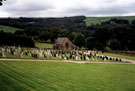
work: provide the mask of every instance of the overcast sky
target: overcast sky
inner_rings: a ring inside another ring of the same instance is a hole
[[[130,16],[128,15],[132,16],[135,15],[135,0],[6,0],[8,1],[4,1],[3,6],[0,6],[0,17],[36,17],[56,17],[73,16],[79,15],[92,16]]]

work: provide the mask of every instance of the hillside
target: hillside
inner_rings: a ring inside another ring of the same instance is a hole
[[[0,25],[0,31],[8,32],[13,33],[17,30],[21,30],[22,29],[12,27]]]
[[[92,24],[96,25],[94,24],[100,24],[102,22],[108,21],[108,20],[116,18],[117,19],[126,19],[130,21],[134,20],[135,18],[135,16],[125,16],[121,17],[87,17],[85,20],[87,26],[91,25]]]

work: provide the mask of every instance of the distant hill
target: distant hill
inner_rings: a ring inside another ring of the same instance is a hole
[[[30,27],[38,27],[42,28],[40,27],[51,28],[56,28],[67,29],[72,31],[72,30],[76,31],[74,30],[79,31],[84,30],[86,29],[86,25],[84,20],[87,18],[84,16],[75,16],[73,17],[69,17],[53,18],[41,18],[37,17],[33,18],[28,17],[12,18],[8,17],[10,18],[0,18],[0,25],[2,25],[14,27],[24,29]]]
[[[9,32],[9,33],[13,33],[17,30],[23,30],[21,29],[12,27],[0,25],[0,31]]]
[[[135,16],[122,16],[120,17],[87,17],[85,20],[87,26],[92,25],[90,24],[95,24],[93,25],[97,24],[101,24],[101,22],[103,22],[107,21],[111,19],[115,19],[113,18],[118,19],[125,19],[129,20],[129,22],[133,20],[135,20]]]

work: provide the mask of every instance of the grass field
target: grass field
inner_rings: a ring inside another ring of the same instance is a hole
[[[17,28],[6,26],[0,25],[0,31],[8,32],[13,33],[17,30],[22,30]]]
[[[85,21],[87,25],[88,26],[92,24],[95,24],[93,25],[97,24],[101,24],[101,22],[103,22],[107,21],[111,19],[117,18],[118,19],[125,19],[129,20],[130,23],[132,20],[135,20],[135,16],[124,16],[126,17],[122,16],[124,17],[87,17]]]
[[[102,53],[100,52],[97,54],[102,55],[109,56],[122,58],[133,60],[135,60],[135,56],[127,56],[118,54],[106,53]]]
[[[135,81],[135,66],[133,65],[119,64],[85,64],[65,63],[45,62],[22,62],[0,61],[0,87],[1,91],[28,91],[26,90],[34,91],[135,91],[135,85],[134,87]]]
[[[49,43],[35,43],[35,46],[39,48],[53,48],[53,44]]]

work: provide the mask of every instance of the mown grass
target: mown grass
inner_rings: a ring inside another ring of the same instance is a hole
[[[65,63],[45,62],[22,62],[0,61],[0,87],[1,91],[22,91],[26,90],[37,91],[134,91],[135,89],[135,85],[134,87],[135,81],[135,67],[134,65],[120,64],[85,64]]]
[[[85,21],[87,26],[92,25],[90,24],[95,24],[93,25],[97,24],[101,24],[101,22],[104,22],[109,20],[112,19],[116,18],[117,19],[125,19],[129,20],[130,24],[132,20],[135,20],[135,16],[124,16],[122,17],[87,17]]]
[[[35,45],[36,47],[41,48],[53,48],[53,44],[49,43],[37,43],[36,41]]]
[[[17,30],[22,30],[17,28],[6,26],[0,25],[0,31],[6,32],[13,33]]]
[[[117,54],[109,53],[105,53],[107,52],[103,53],[100,52],[97,54],[102,55],[109,56],[122,58],[133,60],[135,60],[135,56],[129,56]]]

